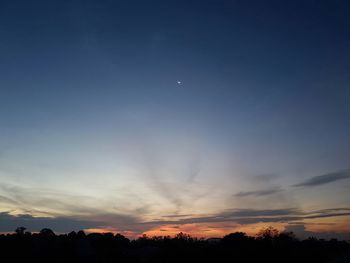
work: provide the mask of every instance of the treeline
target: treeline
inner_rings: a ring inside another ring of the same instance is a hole
[[[197,239],[186,234],[180,233],[172,238],[167,236],[157,237],[151,237],[143,236],[132,241],[120,234],[104,233],[105,234],[96,233],[86,234],[82,231],[56,235],[51,229],[44,229],[37,233],[26,232],[24,227],[20,227],[12,234],[0,235],[0,262],[85,262],[90,263],[103,262],[350,262],[350,243],[346,241],[316,239],[311,237],[305,240],[298,240],[293,233],[279,232],[272,228],[263,229],[256,237],[248,236],[244,233],[240,232],[233,233],[219,239]]]

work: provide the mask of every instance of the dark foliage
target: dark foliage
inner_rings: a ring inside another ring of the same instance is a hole
[[[109,233],[102,234],[94,233],[87,235],[82,231],[67,234],[57,235],[50,229],[43,229],[38,233],[32,234],[23,227],[18,227],[14,234],[0,235],[0,249],[2,262],[83,262],[91,263],[102,262],[350,262],[350,243],[346,241],[326,240],[311,238],[301,241],[296,238],[292,233],[280,233],[271,227],[262,231],[255,237],[251,237],[242,232],[232,233],[220,239],[197,239],[182,233],[172,238],[168,237],[150,237],[144,236],[131,241],[122,235]]]

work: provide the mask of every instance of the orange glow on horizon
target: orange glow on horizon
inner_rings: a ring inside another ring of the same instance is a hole
[[[271,226],[275,228],[280,231],[284,230],[286,223],[276,223],[272,224],[260,223],[249,225],[240,225],[232,223],[217,223],[215,224],[195,224],[173,225],[167,225],[159,226],[143,233],[149,236],[174,236],[179,233],[182,232],[194,237],[201,238],[222,237],[228,234],[235,232],[244,232],[248,235],[253,236],[257,234],[261,229]]]

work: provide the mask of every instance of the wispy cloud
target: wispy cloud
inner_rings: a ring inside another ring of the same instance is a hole
[[[233,195],[237,197],[255,196],[262,196],[271,195],[283,191],[283,189],[279,187],[275,187],[275,188],[266,189],[262,190],[250,191],[242,191],[235,194]]]
[[[310,187],[322,185],[330,183],[337,181],[346,179],[350,178],[350,169],[345,169],[347,170],[342,170],[313,177],[302,182],[294,185],[292,186],[299,187]]]
[[[252,217],[259,216],[277,216],[294,214],[298,214],[302,213],[297,209],[293,208],[289,208],[285,209],[267,209],[263,210],[251,209],[236,209],[232,211],[230,211],[224,212],[219,214],[220,217],[249,217],[254,216]]]
[[[7,204],[14,204],[14,205],[18,204],[18,202],[8,197],[0,195],[0,203]]]
[[[159,225],[166,224],[176,224],[180,225],[183,224],[206,223],[214,223],[229,222],[241,224],[253,224],[263,222],[269,223],[278,222],[291,222],[308,219],[326,218],[335,217],[346,216],[350,216],[350,208],[341,208],[329,209],[314,211],[307,211],[305,212],[298,209],[292,208],[288,209],[269,209],[265,210],[247,209],[236,209],[231,211],[227,211],[213,215],[209,216],[200,216],[196,217],[186,218],[175,220],[166,220],[146,222],[144,223],[147,224]]]

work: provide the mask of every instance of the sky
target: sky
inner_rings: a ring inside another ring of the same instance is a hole
[[[350,236],[349,220],[350,216],[350,86],[350,2],[345,0],[329,1],[176,0],[156,1],[67,0],[35,1],[3,0],[0,4],[0,232],[10,232],[22,224],[32,232],[48,227],[60,233],[83,229],[88,232],[119,232],[130,237],[141,235],[172,235],[181,231],[199,237],[219,237],[231,232],[242,231],[252,234],[267,226],[273,226],[282,231],[293,231],[301,237],[309,235],[346,238]]]

